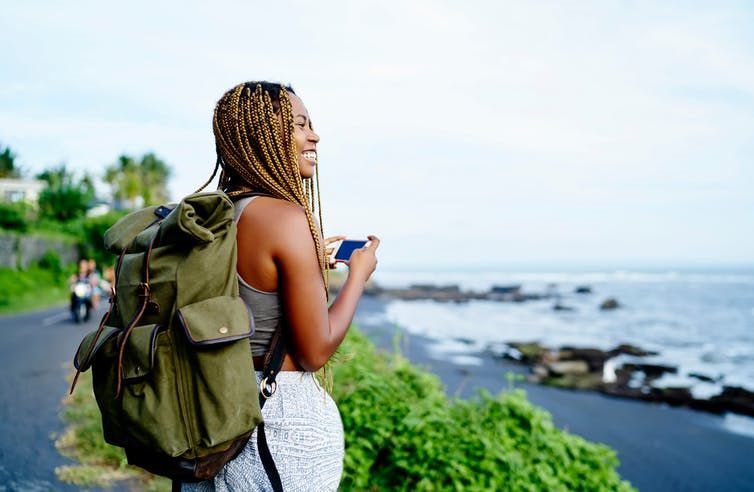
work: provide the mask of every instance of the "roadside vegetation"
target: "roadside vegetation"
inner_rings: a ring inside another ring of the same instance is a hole
[[[148,153],[140,157],[120,155],[113,164],[105,166],[100,181],[110,187],[111,196],[106,199],[96,197],[96,177],[86,173],[78,173],[65,164],[53,165],[32,177],[44,183],[44,188],[35,201],[0,196],[0,230],[7,236],[34,236],[75,245],[79,258],[94,259],[102,272],[114,263],[114,256],[104,250],[102,240],[105,230],[130,210],[139,206],[165,202],[167,198],[167,182],[171,173],[171,168],[154,154]],[[76,271],[75,263],[62,261],[60,255],[51,250],[25,267],[0,267],[0,314],[8,314],[42,308],[65,302],[69,295],[67,278]],[[17,156],[10,147],[0,145],[0,178],[25,180],[29,173],[18,165]],[[94,208],[105,203],[115,211],[91,215]],[[13,265],[14,258],[2,262]]]
[[[483,392],[474,400],[456,400],[448,397],[437,377],[411,364],[399,354],[389,354],[378,350],[364,334],[352,327],[340,351],[339,362],[333,365],[334,383],[333,394],[342,416],[346,439],[346,453],[341,491],[417,490],[421,491],[460,490],[565,491],[569,490],[628,491],[633,489],[616,471],[618,462],[615,452],[606,446],[590,442],[556,428],[549,413],[531,404],[522,391],[514,389],[496,396]],[[128,465],[121,450],[103,443],[99,415],[91,390],[88,372],[73,395],[67,398],[65,415],[71,426],[58,442],[58,447],[66,454],[79,460],[81,464],[59,468],[57,472],[61,479],[83,486],[105,485],[120,477],[139,482],[149,490],[169,490],[170,481],[154,477]]]
[[[68,273],[63,271],[58,258],[54,253],[49,253],[35,265],[23,270],[0,268],[0,314],[10,314],[47,307],[64,302],[69,295],[66,281]],[[50,259],[57,267],[50,267]]]

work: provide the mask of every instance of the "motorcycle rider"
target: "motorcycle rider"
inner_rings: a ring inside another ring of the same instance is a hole
[[[87,284],[91,286],[91,292],[93,293],[98,282],[98,277],[91,275],[88,259],[80,259],[78,265],[78,270],[76,274],[72,275],[69,279],[69,284],[71,292],[71,310],[73,311],[76,305],[77,297],[75,290],[76,285],[82,283]],[[89,299],[84,301],[89,303],[93,307],[93,294],[91,294]]]

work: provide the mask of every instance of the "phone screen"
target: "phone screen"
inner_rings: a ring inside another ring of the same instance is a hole
[[[348,261],[355,250],[363,247],[367,242],[366,240],[344,240],[341,244],[334,257],[335,260]]]

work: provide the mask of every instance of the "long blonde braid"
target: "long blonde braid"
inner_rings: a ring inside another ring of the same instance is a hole
[[[215,170],[210,178],[199,190],[207,186],[217,173],[218,168],[222,168],[218,187],[230,196],[239,195],[245,187],[297,204],[304,208],[319,262],[323,280],[327,289],[328,265],[324,245],[319,191],[318,172],[314,180],[301,178],[298,165],[298,155],[294,138],[294,125],[291,104],[288,93],[293,93],[292,88],[266,82],[249,82],[235,86],[224,94],[216,105],[213,120],[213,129],[216,141],[217,159]],[[315,210],[319,216],[319,225],[314,217]]]

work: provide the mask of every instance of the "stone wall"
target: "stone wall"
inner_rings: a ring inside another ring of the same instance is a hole
[[[17,249],[18,237],[14,235],[0,233],[0,267],[11,268],[16,268],[18,263],[17,258]]]
[[[59,239],[32,235],[19,235],[0,232],[0,267],[13,268],[26,268],[41,257],[49,250],[55,251],[59,255],[62,264],[75,263],[78,259],[78,248],[76,244]]]

